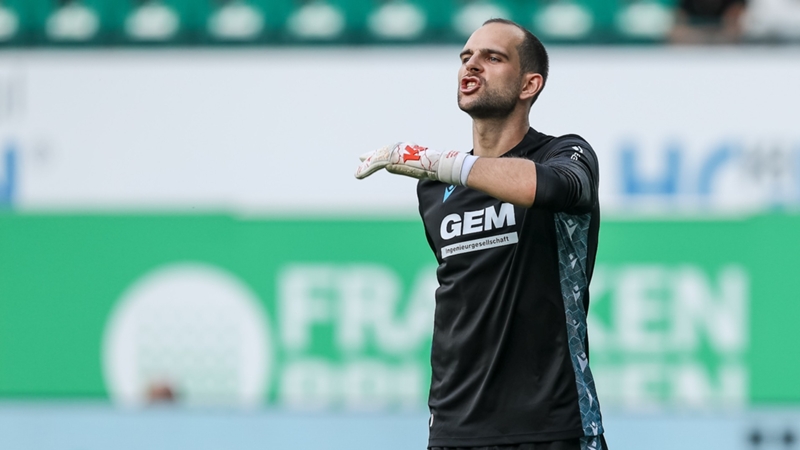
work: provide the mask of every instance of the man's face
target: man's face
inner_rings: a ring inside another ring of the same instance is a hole
[[[507,117],[517,105],[522,91],[522,76],[517,48],[524,38],[522,31],[511,25],[499,23],[490,23],[475,31],[465,45],[461,55],[462,64],[459,70],[458,106],[474,119],[499,118]]]

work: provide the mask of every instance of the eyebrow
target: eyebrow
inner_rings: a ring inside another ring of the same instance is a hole
[[[494,49],[486,48],[478,49],[478,51],[485,53],[498,55],[503,57],[507,59],[510,59],[508,55],[501,51]],[[471,55],[475,53],[475,51],[470,49],[465,49],[460,54],[459,56],[462,60],[465,55]]]

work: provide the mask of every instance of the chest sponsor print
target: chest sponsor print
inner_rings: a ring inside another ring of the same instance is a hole
[[[516,225],[516,216],[514,206],[509,203],[501,203],[498,209],[494,204],[483,209],[450,214],[444,217],[440,226],[440,236],[445,241],[459,237],[486,231],[497,230]],[[508,232],[500,234],[456,243],[442,247],[441,252],[443,258],[459,254],[502,246],[515,244],[519,241],[517,232]]]

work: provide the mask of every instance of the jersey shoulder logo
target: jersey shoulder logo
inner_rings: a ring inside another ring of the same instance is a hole
[[[584,153],[582,147],[578,146],[574,146],[571,148],[575,151],[570,158],[570,159],[574,161],[578,161],[580,156]]]
[[[443,203],[448,199],[451,194],[452,194],[456,187],[455,185],[451,185],[447,187],[446,188],[444,192]]]

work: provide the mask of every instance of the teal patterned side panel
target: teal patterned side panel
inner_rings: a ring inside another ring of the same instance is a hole
[[[558,238],[559,264],[562,296],[566,314],[566,322],[569,344],[579,397],[579,404],[585,436],[596,436],[603,433],[602,420],[593,377],[589,365],[585,346],[587,331],[587,320],[583,302],[588,292],[588,279],[586,265],[588,250],[588,231],[591,218],[590,214],[577,216],[559,213],[555,217]]]

